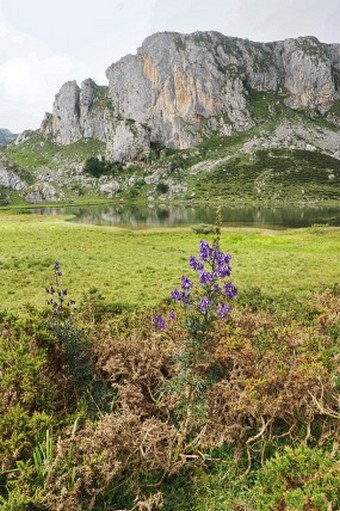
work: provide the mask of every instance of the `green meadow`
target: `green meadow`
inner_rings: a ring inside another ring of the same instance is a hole
[[[63,272],[63,285],[68,288],[70,296],[78,301],[84,293],[95,288],[110,302],[140,308],[155,306],[168,297],[170,290],[177,285],[181,274],[190,272],[187,262],[189,255],[197,252],[198,242],[204,236],[193,233],[190,228],[134,231],[115,228],[72,223],[71,218],[2,213],[0,217],[0,297],[2,308],[17,309],[28,303],[40,306],[46,303],[45,286],[51,283],[53,262],[59,259]],[[307,229],[272,231],[245,229],[224,230],[222,234],[222,248],[233,255],[233,279],[241,293],[251,287],[259,287],[264,292],[273,296],[286,292],[296,296],[307,297],[309,292],[332,285],[340,280],[340,228],[314,226]]]

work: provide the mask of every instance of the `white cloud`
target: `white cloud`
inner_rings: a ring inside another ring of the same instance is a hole
[[[19,98],[29,102],[34,102],[46,96],[49,92],[51,82],[56,82],[56,77],[63,76],[71,73],[73,66],[70,57],[54,56],[41,59],[36,53],[29,53],[26,57],[11,59],[5,62],[0,71],[0,81],[4,86],[6,92],[9,98]]]
[[[0,38],[3,38],[7,36],[9,31],[9,30],[5,23],[1,22],[3,23],[0,23]]]

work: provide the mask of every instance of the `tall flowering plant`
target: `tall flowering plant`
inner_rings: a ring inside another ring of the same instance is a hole
[[[196,289],[193,281],[188,277],[183,275],[181,278],[181,285],[180,289],[174,289],[171,293],[171,299],[183,305],[190,316],[194,314],[200,326],[205,329],[210,328],[215,320],[219,319],[226,320],[231,312],[230,301],[236,296],[237,292],[236,288],[229,278],[231,274],[231,255],[223,252],[219,249],[218,239],[211,245],[202,239],[199,243],[199,254],[198,258],[194,256],[189,257],[189,267],[197,273],[197,280]]]
[[[231,273],[231,255],[220,250],[220,231],[217,227],[217,236],[211,245],[202,239],[199,243],[199,252],[197,257],[192,255],[189,259],[189,266],[196,275],[191,278],[183,274],[180,281],[180,286],[171,292],[171,299],[177,306],[184,308],[184,320],[187,334],[183,340],[183,344],[176,355],[179,366],[178,376],[173,379],[173,388],[178,396],[178,419],[177,452],[192,450],[193,442],[206,421],[206,392],[220,374],[214,354],[214,328],[218,321],[226,321],[231,313],[231,303],[237,294],[237,289],[230,279]],[[164,318],[159,315],[156,319],[156,326],[162,330],[166,327]],[[175,311],[170,311],[170,318],[176,319]]]

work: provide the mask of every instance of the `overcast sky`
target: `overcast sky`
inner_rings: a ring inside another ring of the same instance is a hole
[[[101,84],[106,84],[105,71],[108,65],[129,53],[134,53],[145,37],[155,32],[169,30],[189,33],[198,30],[216,30],[228,35],[237,36],[259,41],[270,41],[303,35],[314,35],[324,42],[340,42],[340,0],[90,0],[0,0],[0,127],[5,127],[17,132],[39,126],[45,111],[52,111],[54,96],[65,81],[75,79],[80,83],[84,78],[91,77]]]

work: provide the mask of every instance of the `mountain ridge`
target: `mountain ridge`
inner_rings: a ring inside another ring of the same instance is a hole
[[[130,190],[133,197],[139,196],[142,189],[145,198],[158,196],[157,187],[168,190],[167,197],[196,197],[191,175],[204,180],[204,176],[191,169],[188,163],[211,166],[211,156],[216,157],[216,166],[227,158],[240,158],[246,166],[257,151],[308,151],[340,162],[340,44],[321,43],[313,36],[266,43],[252,42],[211,31],[182,34],[175,32],[156,33],[146,38],[135,54],[125,56],[107,68],[108,85],[98,85],[90,77],[79,85],[74,81],[65,82],[55,97],[52,113],[47,113],[39,130],[22,132],[4,154],[18,166],[30,171],[34,184],[27,185],[22,195],[31,202],[63,200],[67,187],[77,194],[91,192],[109,197],[125,196],[123,190]],[[338,181],[337,163],[330,163],[325,176],[331,198]],[[211,153],[199,148],[208,139],[218,139],[223,150]],[[95,175],[86,175],[84,163],[94,157]],[[244,143],[232,145],[239,132]],[[269,165],[273,164],[271,158],[261,159]],[[253,182],[255,196],[260,188]],[[293,166],[293,158],[283,159]],[[267,182],[271,171],[265,168]],[[278,197],[284,198],[281,188]],[[194,156],[198,151],[200,158]],[[183,151],[177,155],[171,153]]]
[[[309,110],[318,115],[326,115],[334,102],[340,99],[340,44],[321,43],[313,36],[268,43],[259,43],[226,36],[217,32],[197,32],[187,35],[174,32],[160,32],[146,38],[135,54],[129,54],[109,66],[106,71],[109,86],[99,86],[91,79],[84,80],[80,88],[75,81],[65,82],[56,97],[52,114],[48,114],[41,127],[42,134],[53,137],[62,146],[84,138],[95,138],[106,143],[106,158],[113,160],[127,161],[142,159],[154,141],[176,149],[186,149],[195,145],[205,137],[216,131],[227,136],[234,132],[250,129],[257,123],[249,111],[251,91],[273,92],[282,96],[287,108]]]

